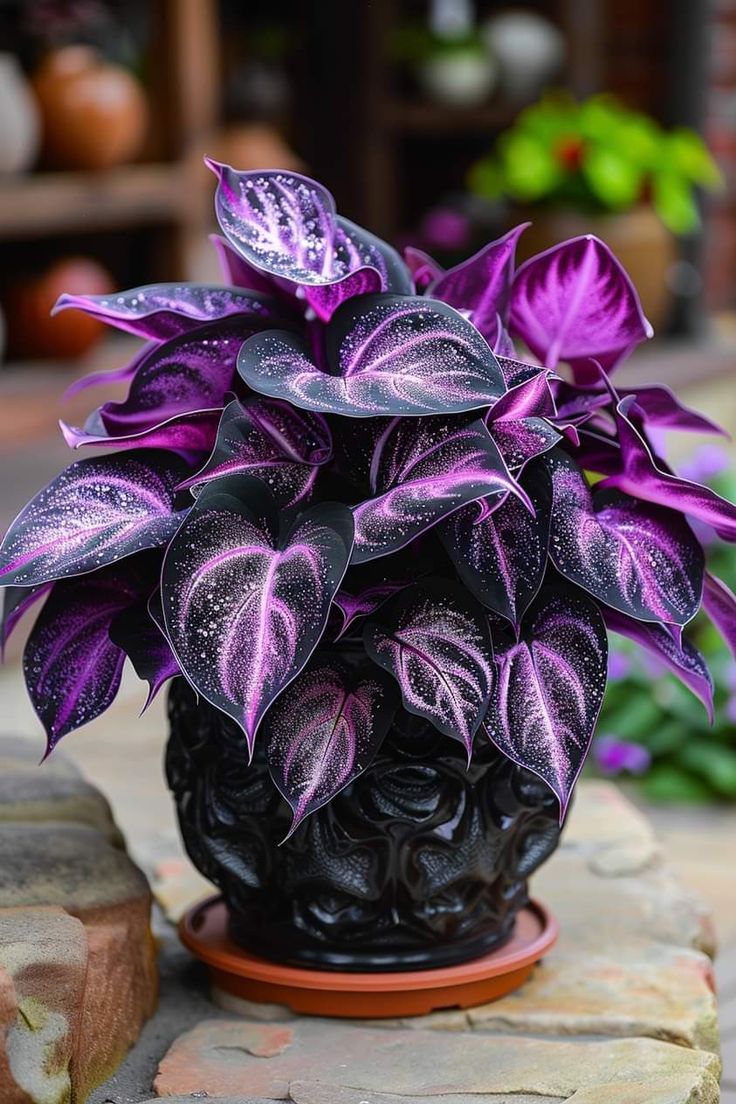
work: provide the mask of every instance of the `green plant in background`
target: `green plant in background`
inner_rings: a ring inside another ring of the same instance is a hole
[[[642,203],[651,203],[664,224],[675,234],[686,234],[696,229],[699,219],[694,187],[716,188],[721,182],[721,173],[697,133],[683,127],[666,131],[645,114],[630,111],[609,95],[596,95],[581,103],[565,93],[553,93],[520,112],[513,126],[500,135],[493,151],[471,167],[468,182],[471,191],[487,199],[505,198],[522,205],[544,203],[570,205],[587,209],[620,212]]]
[[[658,801],[695,802],[717,799],[736,800],[736,663],[714,626],[699,614],[686,635],[704,655],[715,681],[715,721],[711,728],[702,704],[658,663],[624,638],[612,634],[609,661],[609,681],[591,761],[599,773],[609,776],[638,776],[638,783],[645,797]],[[680,468],[688,477],[708,482],[719,494],[732,495],[736,489],[736,477],[728,471],[728,456],[715,446],[705,446],[696,452],[687,468]],[[698,533],[707,550],[709,568],[734,589],[736,585],[736,558],[699,526]]]

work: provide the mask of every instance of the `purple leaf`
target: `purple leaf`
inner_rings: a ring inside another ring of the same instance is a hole
[[[713,700],[713,682],[704,657],[686,638],[676,641],[666,627],[657,623],[637,621],[613,609],[603,609],[603,616],[608,629],[632,640],[669,667],[678,678],[704,704],[712,724],[714,711]]]
[[[3,585],[35,586],[48,581],[89,572],[140,550],[164,545],[172,536],[185,514],[174,512],[175,489],[188,470],[183,462],[171,454],[142,450],[132,455],[116,455],[83,459],[71,465],[32,499],[13,522],[0,547],[0,579]]]
[[[532,515],[519,500],[510,496],[482,520],[477,521],[477,507],[470,505],[455,512],[438,526],[438,533],[463,583],[479,601],[518,628],[521,618],[542,584],[547,557],[552,497],[551,478],[545,465],[538,463],[528,467],[522,482],[536,511]]]
[[[548,367],[553,369],[560,361],[575,362],[595,357],[608,372],[642,341],[652,336],[652,328],[644,316],[637,294],[626,272],[605,244],[591,234],[572,239],[529,259],[517,271],[511,294],[511,328]]]
[[[527,222],[516,227],[499,239],[490,243],[473,256],[441,275],[428,289],[428,296],[445,302],[459,310],[470,311],[470,320],[491,345],[499,336],[498,322],[506,317],[512,280],[514,274],[516,245],[520,236],[531,223]]]
[[[597,606],[582,593],[571,588],[545,588],[525,618],[521,641],[496,651],[497,671],[493,701],[484,725],[493,743],[512,760],[535,773],[548,784],[560,801],[560,821],[564,817],[571,793],[588,751],[604,695],[607,667],[607,643],[604,623]]]
[[[338,607],[343,617],[343,623],[335,639],[340,639],[357,618],[369,615],[379,608],[389,597],[405,588],[406,583],[383,583],[366,588],[357,595],[353,595],[342,589],[335,596],[334,605]]]
[[[496,443],[508,467],[518,473],[530,460],[550,450],[561,441],[561,434],[543,418],[526,418],[515,421],[511,420],[501,420],[492,422],[489,428]]]
[[[224,410],[220,421],[214,451],[203,468],[183,483],[181,488],[194,488],[221,476],[236,474],[250,475],[268,484],[280,506],[285,507],[293,505],[310,494],[320,465],[329,460],[332,450],[331,436],[326,422],[318,415],[303,413],[284,403],[259,398],[247,400],[245,405],[234,399]]]
[[[107,386],[112,383],[128,381],[133,378],[139,365],[159,343],[154,341],[143,346],[136,354],[129,363],[117,369],[99,371],[90,373],[74,381],[64,392],[63,398],[66,402],[78,394],[90,388],[98,386]]]
[[[423,292],[444,273],[444,269],[430,255],[420,249],[409,246],[404,249],[403,254],[404,260],[413,278],[415,289],[419,292]]]
[[[224,280],[228,285],[262,293],[266,295],[275,295],[282,292],[282,286],[279,282],[248,263],[233,247],[227,240],[216,234],[211,234],[209,238],[216,250]]]
[[[168,640],[149,611],[148,601],[142,601],[124,610],[115,617],[109,629],[110,640],[119,647],[131,661],[138,677],[149,684],[149,691],[142,712],[146,710],[164,684],[181,673]]]
[[[293,681],[273,705],[264,724],[269,771],[276,786],[292,808],[293,820],[287,839],[304,818],[324,805],[366,769],[387,733],[395,713],[396,697],[392,684],[377,669],[355,671],[339,659],[315,661]]]
[[[283,323],[284,310],[279,303],[256,292],[238,288],[209,285],[168,283],[142,286],[112,295],[93,296],[62,294],[52,311],[52,315],[67,309],[80,309],[112,326],[148,339],[166,341],[217,320],[233,315],[250,317],[256,329]]]
[[[706,571],[703,599],[703,607],[708,616],[719,631],[733,654],[736,658],[736,596],[722,580]]]
[[[6,645],[13,631],[26,612],[38,601],[42,599],[51,589],[52,583],[48,582],[35,587],[9,586],[3,588],[2,620],[0,624],[0,659],[4,660]]]
[[[639,416],[647,424],[700,433],[716,434],[728,437],[728,433],[714,422],[683,404],[667,386],[654,385],[619,391],[621,397],[633,396],[634,402],[629,408],[630,413]]]
[[[561,440],[560,434],[545,418],[555,415],[555,407],[550,390],[547,370],[541,370],[535,375],[521,381],[499,398],[485,417],[485,421],[508,466],[513,469],[521,469],[530,459],[547,451]]]
[[[396,551],[460,507],[485,496],[511,492],[532,508],[525,493],[511,477],[500,453],[484,424],[479,420],[463,425],[459,419],[427,418],[419,422],[397,418],[389,421],[378,439],[371,463],[371,486],[374,496],[354,507],[355,541],[352,563],[361,563]]]
[[[376,618],[365,625],[364,638],[367,655],[397,679],[405,708],[410,712],[426,718],[441,732],[463,743],[470,759],[475,734],[488,707],[493,679],[493,654],[487,618],[462,588],[446,580],[412,585],[385,604]]]
[[[347,299],[357,296],[386,291],[409,296],[413,290],[411,275],[398,253],[385,242],[348,220],[338,216],[337,221],[338,238],[342,238],[348,258],[350,272],[339,280],[323,286],[305,286],[305,298],[322,321],[329,321],[338,306]],[[367,268],[363,262],[370,257]]]
[[[517,360],[513,356],[509,357],[499,353],[497,360],[507,389],[512,389],[527,381],[537,378],[543,369],[538,365]],[[550,370],[546,370],[548,378]]]
[[[557,412],[556,416],[560,421],[571,422],[582,424],[588,421],[602,408],[610,405],[610,398],[608,394],[580,388],[561,380],[553,382],[553,391]]]
[[[500,367],[490,348],[473,326],[452,308],[434,301],[409,296],[372,295],[346,301],[337,311],[326,330],[327,372],[315,365],[305,343],[287,332],[270,331],[247,340],[237,361],[240,374],[254,391],[288,400],[298,407],[354,417],[367,417],[386,414],[415,415],[462,412],[490,405],[505,389]]]
[[[159,448],[190,453],[209,452],[214,445],[222,410],[218,408],[213,410],[201,410],[175,415],[159,424],[134,432],[112,436],[107,433],[100,419],[91,420],[87,429],[68,425],[63,420],[59,423],[65,442],[73,449],[88,446],[98,447],[104,446],[121,450],[145,448]],[[90,429],[95,423],[102,432],[96,433]]]
[[[620,446],[620,463],[617,471],[606,478],[602,486],[617,488],[640,499],[670,507],[712,526],[723,539],[736,542],[736,507],[710,489],[662,470],[655,461],[644,439],[628,417],[635,399],[629,395],[616,404],[616,421]]]
[[[137,574],[126,566],[113,565],[85,578],[66,579],[55,584],[27,642],[23,658],[25,679],[33,706],[47,733],[47,756],[63,736],[91,721],[107,709],[117,694],[125,658],[124,651],[110,639],[109,629],[113,619],[139,596]]]
[[[333,503],[322,503],[298,517],[289,531],[279,536],[276,502],[263,481],[233,475],[206,485],[166,553],[162,575],[162,600],[167,634],[181,669],[195,689],[212,704],[233,718],[244,730],[251,753],[257,729],[265,710],[306,664],[327,623],[330,606],[349,562],[353,532],[349,508]]]
[[[271,275],[309,287],[317,287],[338,283],[367,266],[377,272],[382,288],[408,294],[411,288],[409,272],[395,251],[368,232],[337,216],[333,196],[319,184],[297,173],[267,170],[239,173],[228,166],[206,159],[208,165],[218,178],[215,209],[220,228],[225,238],[249,264]]]
[[[566,578],[586,590],[605,604],[640,620],[669,622],[679,625],[688,624],[699,608],[702,595],[704,563],[702,547],[682,516],[675,511],[649,505],[614,490],[596,490],[592,493],[576,462],[562,452],[556,452],[547,460],[552,476],[554,506],[552,514],[550,554],[555,567]]]
[[[154,347],[138,364],[127,398],[121,402],[108,402],[99,409],[98,419],[111,436],[124,436],[161,425],[176,415],[223,407],[234,382],[237,353],[243,342],[254,333],[254,320],[243,316],[234,316],[191,332]]]

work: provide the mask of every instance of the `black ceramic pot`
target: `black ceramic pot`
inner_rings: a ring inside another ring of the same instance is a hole
[[[181,677],[173,683],[169,699],[170,734],[166,763],[185,846],[196,867],[222,891],[230,912],[232,937],[249,950],[272,960],[342,970],[383,971],[452,965],[479,956],[509,938],[517,912],[527,903],[527,878],[559,843],[557,801],[537,777],[507,760],[488,742],[479,740],[469,770],[462,745],[438,734],[429,723],[402,711],[370,767],[326,806],[307,818],[288,841],[279,846],[290,826],[290,809],[273,785],[260,747],[249,766],[243,732],[229,719],[196,697]]]

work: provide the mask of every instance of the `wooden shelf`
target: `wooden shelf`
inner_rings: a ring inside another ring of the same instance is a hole
[[[103,172],[35,173],[0,183],[0,240],[40,237],[50,234],[115,228],[154,223],[170,223],[186,215],[190,204],[185,175],[180,164],[143,164],[122,167]]]
[[[386,105],[386,125],[395,131],[407,134],[420,134],[446,136],[455,133],[482,135],[486,133],[492,134],[512,123],[519,107],[503,103],[482,105],[470,108],[455,108],[427,102],[393,100]]]

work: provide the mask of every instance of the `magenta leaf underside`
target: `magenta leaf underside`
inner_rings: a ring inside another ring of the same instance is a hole
[[[34,587],[16,586],[9,586],[3,587],[2,619],[0,623],[0,658],[4,658],[5,648],[10,637],[15,628],[26,612],[44,597],[50,590],[53,584],[48,582]]]
[[[548,784],[559,800],[562,821],[574,785],[588,751],[603,698],[607,669],[607,642],[604,622],[597,607],[583,592],[567,588],[545,588],[526,615],[520,640],[506,646],[496,645],[497,671],[493,701],[484,726],[493,743],[511,759],[535,773]]]
[[[640,343],[653,335],[651,327],[643,315],[637,294],[627,274],[605,244],[590,234],[561,244],[526,261],[517,271],[511,291],[510,319],[512,332],[521,338],[547,367],[554,368],[561,360],[573,364],[594,358],[609,371]]]
[[[391,674],[398,683],[405,709],[427,719],[441,732],[463,743],[470,759],[474,737],[488,707],[493,679],[493,654],[488,624],[482,610],[457,584],[443,580],[412,585],[386,603],[364,628],[364,644],[369,657]]]
[[[405,588],[409,584],[396,582],[376,584],[365,589],[354,595],[341,588],[337,593],[334,599],[334,604],[339,610],[342,616],[342,623],[336,637],[338,639],[346,634],[356,620],[374,613],[388,598]]]
[[[242,726],[251,752],[259,722],[269,705],[306,664],[325,628],[331,604],[349,562],[353,533],[349,508],[333,503],[322,503],[298,516],[289,531],[279,535],[277,503],[262,481],[243,476],[230,476],[207,484],[166,552],[162,576],[162,601],[167,634],[180,667],[197,692]]]
[[[270,710],[264,725],[268,766],[273,781],[293,810],[290,836],[304,818],[328,802],[367,768],[387,733],[395,713],[398,695],[390,680],[375,666],[365,663],[358,671],[337,658],[314,660],[287,688]]]
[[[510,293],[514,272],[514,261],[517,241],[529,223],[525,223],[513,229],[501,238],[489,244],[473,256],[438,277],[428,288],[427,295],[432,298],[444,301],[457,309],[470,311],[470,320],[493,348],[500,335],[499,319],[502,327],[507,315]]]
[[[736,658],[736,596],[723,581],[709,572],[705,572],[703,607],[709,618],[717,628],[733,654]]]

